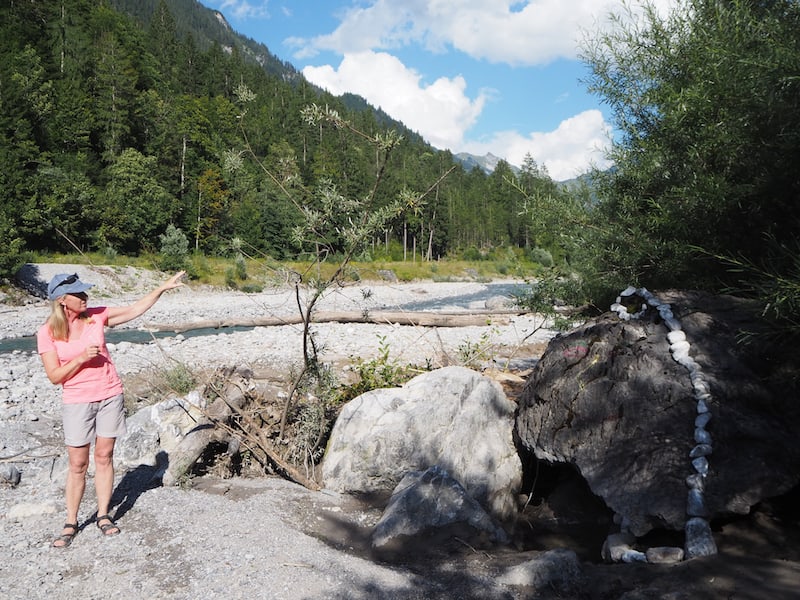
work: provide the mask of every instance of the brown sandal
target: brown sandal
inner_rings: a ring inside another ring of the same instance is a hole
[[[57,548],[66,548],[70,546],[74,538],[78,532],[78,524],[65,523],[62,529],[70,529],[74,532],[60,535],[52,542],[52,547]]]
[[[119,534],[121,531],[119,527],[114,522],[110,515],[106,514],[107,515],[97,516],[96,521],[97,526],[101,531],[104,536],[111,536]],[[109,523],[102,525],[99,522],[105,520],[109,521]]]

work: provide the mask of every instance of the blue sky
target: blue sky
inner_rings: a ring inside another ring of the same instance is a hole
[[[613,133],[607,108],[598,98],[587,93],[581,81],[588,74],[586,66],[577,59],[580,38],[607,25],[609,12],[622,12],[623,0],[200,0],[205,6],[220,11],[235,30],[266,45],[273,54],[297,67],[308,80],[336,94],[355,92],[417,132],[436,148],[482,155],[490,153],[518,166],[528,152],[556,180],[569,179],[588,170],[589,166],[609,167],[604,152]],[[674,5],[676,0],[650,0],[662,11]]]

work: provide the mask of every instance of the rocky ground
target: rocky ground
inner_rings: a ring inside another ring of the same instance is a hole
[[[530,503],[513,529],[514,544],[501,548],[473,548],[454,539],[421,544],[390,562],[371,556],[368,533],[380,515],[380,503],[326,492],[312,492],[276,477],[222,479],[210,476],[194,479],[190,486],[164,488],[153,479],[154,468],[145,465],[119,473],[114,501],[122,535],[104,540],[90,519],[93,510],[88,496],[81,514],[85,526],[67,551],[54,550],[49,545],[63,520],[61,492],[65,462],[60,440],[59,393],[44,377],[38,357],[30,350],[2,351],[9,338],[32,335],[48,314],[47,303],[16,292],[0,305],[0,473],[14,465],[22,473],[19,486],[0,485],[0,586],[3,598],[273,598],[278,599],[365,598],[800,598],[800,557],[797,515],[778,502],[761,508],[750,518],[716,525],[720,555],[672,565],[604,565],[599,563],[599,546],[607,530],[606,515],[578,481],[558,488],[560,492]],[[345,370],[355,357],[369,358],[386,348],[396,361],[434,366],[456,363],[477,353],[481,367],[507,367],[523,376],[554,333],[544,327],[540,318],[525,315],[483,327],[429,328],[366,324],[327,324],[316,328],[325,359]],[[109,347],[128,386],[146,392],[152,373],[178,362],[209,370],[221,365],[245,366],[279,381],[301,357],[299,327],[287,325],[199,336],[173,335],[144,344],[119,341]],[[365,282],[332,291],[321,303],[324,310],[434,309],[467,312],[483,309],[492,290],[478,282],[394,284]],[[290,288],[271,288],[254,295],[190,286],[167,294],[146,316],[131,326],[293,314],[297,304]],[[98,283],[91,297],[95,305],[127,303],[157,283],[160,276],[145,271],[40,265],[39,278],[46,280],[56,272],[80,272],[83,279]],[[576,552],[580,569],[539,587],[525,586],[513,567],[563,547]],[[596,514],[598,527],[575,526]],[[450,300],[456,294],[468,298],[458,306]]]

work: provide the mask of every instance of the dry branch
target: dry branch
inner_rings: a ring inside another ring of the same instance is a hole
[[[239,408],[246,402],[246,393],[234,384],[226,387],[225,393],[216,399],[204,412],[205,418],[182,439],[174,451],[170,453],[169,463],[162,480],[165,486],[174,485],[191,470],[211,442],[222,441],[228,438],[223,429],[218,428],[217,424],[226,422],[232,415],[234,407]]]

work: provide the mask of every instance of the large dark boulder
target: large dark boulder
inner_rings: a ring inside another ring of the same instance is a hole
[[[522,444],[544,461],[569,464],[578,469],[592,490],[616,513],[624,528],[639,536],[655,528],[682,530],[687,520],[687,477],[694,472],[689,454],[697,444],[695,426],[698,407],[688,370],[673,360],[667,338],[668,329],[655,308],[651,307],[638,319],[623,321],[615,313],[606,314],[565,335],[554,338],[534,370],[521,397],[517,428]],[[705,427],[711,436],[713,451],[708,457],[709,471],[705,481],[705,503],[711,519],[732,513],[745,514],[760,500],[782,494],[797,484],[800,474],[799,414],[796,394],[782,393],[766,375],[771,365],[752,347],[737,342],[738,335],[756,325],[750,305],[733,297],[683,292],[665,292],[655,296],[670,306],[691,346],[689,354],[701,368],[712,394],[708,404],[712,418]]]

